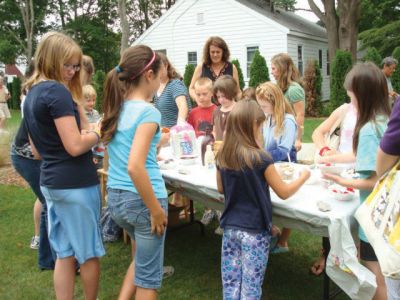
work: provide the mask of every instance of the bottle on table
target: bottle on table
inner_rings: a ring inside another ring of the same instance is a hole
[[[214,144],[215,140],[213,135],[212,134],[212,127],[210,126],[208,126],[205,131],[205,135],[202,141],[201,148],[201,154],[203,167],[205,164],[205,154],[207,149],[207,145],[213,146],[212,145]]]
[[[204,158],[205,165],[207,169],[213,169],[215,165],[215,160],[214,153],[212,149],[212,145],[208,144],[206,147],[206,150]]]

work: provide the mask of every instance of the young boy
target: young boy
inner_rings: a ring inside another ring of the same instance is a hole
[[[94,129],[101,118],[99,112],[95,109],[94,109],[96,101],[97,95],[96,91],[92,85],[83,85],[83,98],[84,96],[83,106],[90,126]],[[104,155],[104,146],[101,142],[92,148],[93,156],[93,161],[98,169],[102,168],[102,162]]]
[[[198,106],[189,112],[188,122],[195,129],[196,137],[204,135],[207,128],[212,126],[212,119],[213,113],[217,106],[212,103],[213,89],[213,84],[210,79],[205,77],[200,77],[195,83],[194,87],[196,96],[195,100]]]
[[[7,105],[7,102],[10,97],[9,91],[8,90],[5,85],[3,80],[4,80],[2,76],[0,76],[0,131],[3,131],[5,128],[6,119],[11,118],[11,115]]]
[[[222,141],[223,139],[227,119],[231,110],[232,110],[235,104],[236,90],[236,83],[232,76],[228,75],[223,75],[215,81],[213,90],[215,97],[220,105],[213,113],[212,123],[213,127],[213,134],[216,141]]]

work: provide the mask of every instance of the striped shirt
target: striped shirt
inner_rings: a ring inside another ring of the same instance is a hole
[[[176,98],[180,96],[185,96],[186,98],[189,112],[191,108],[191,105],[189,96],[188,91],[186,87],[181,80],[173,79],[168,82],[165,87],[163,91],[159,96],[155,95],[155,107],[160,111],[161,115],[161,127],[167,127],[169,128],[177,124],[178,112],[178,107],[176,103]]]

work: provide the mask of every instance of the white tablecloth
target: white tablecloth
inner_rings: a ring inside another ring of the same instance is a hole
[[[287,200],[281,200],[271,189],[271,195],[273,207],[273,223],[301,230],[313,234],[330,238],[331,248],[327,263],[327,275],[353,299],[371,299],[375,291],[376,285],[374,275],[357,261],[357,250],[353,238],[356,234],[356,225],[353,215],[359,204],[358,196],[347,202],[337,200],[332,197],[327,189],[319,183],[303,185],[299,191]],[[178,164],[174,169],[161,170],[168,189],[179,191],[193,200],[201,202],[208,207],[223,210],[224,197],[217,192],[216,175],[216,170],[208,170],[197,161],[197,165],[182,165]],[[330,204],[331,210],[326,213],[319,210],[316,203],[321,200]],[[166,158],[170,156],[168,149],[164,149],[161,154]],[[183,174],[179,171],[187,172],[189,174]]]

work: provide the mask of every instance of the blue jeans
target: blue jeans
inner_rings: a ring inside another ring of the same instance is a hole
[[[47,217],[47,205],[44,197],[40,189],[40,169],[41,161],[29,159],[18,155],[14,152],[11,152],[11,160],[14,167],[17,172],[26,180],[33,191],[39,200],[42,204],[42,207],[40,221],[40,238],[38,254],[38,263],[39,269],[54,269],[56,256],[55,252],[51,248],[49,243],[47,230],[48,226]]]
[[[135,266],[135,276],[134,281],[135,285],[144,288],[153,289],[157,289],[161,287],[163,271],[164,244],[165,240],[165,233],[160,237],[155,233],[151,235],[151,229],[150,212],[139,195],[133,192],[117,189],[108,188],[108,205],[112,218],[116,223],[127,231],[131,238],[136,241]],[[167,198],[158,199],[166,214],[168,203]]]

